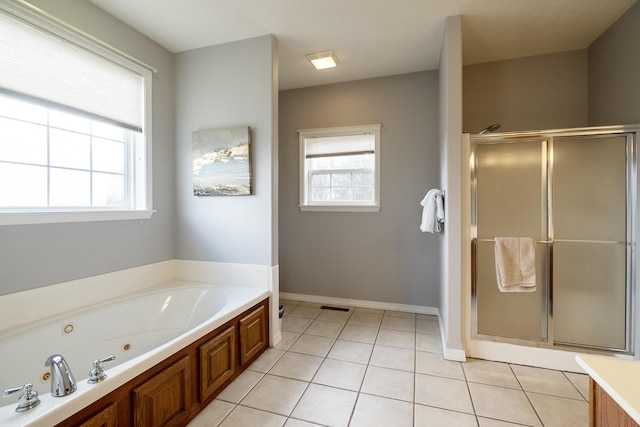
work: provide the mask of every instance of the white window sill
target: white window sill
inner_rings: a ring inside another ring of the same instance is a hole
[[[380,205],[298,205],[299,209],[304,212],[306,211],[327,212],[376,212],[380,211]]]
[[[0,225],[14,225],[37,224],[100,221],[129,220],[138,220],[149,219],[156,210],[102,210],[100,211],[40,211],[4,212],[0,211]]]

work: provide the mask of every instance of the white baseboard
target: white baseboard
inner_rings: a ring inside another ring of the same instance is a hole
[[[438,315],[438,309],[433,307],[384,302],[341,298],[300,294],[285,292],[280,292],[280,299],[285,299],[297,301],[325,304],[330,304],[340,306],[348,306],[352,307],[376,309],[414,313],[430,315]]]
[[[449,360],[461,362],[466,362],[466,353],[464,349],[456,349],[447,347],[447,336],[444,329],[444,322],[441,320],[439,312],[438,315],[438,322],[440,330],[441,343],[443,351],[443,355],[444,359]]]

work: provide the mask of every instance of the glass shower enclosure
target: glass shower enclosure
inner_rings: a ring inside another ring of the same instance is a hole
[[[636,128],[608,127],[535,132],[471,135],[471,144],[472,334],[475,338],[545,347],[563,347],[632,354],[633,350],[632,330],[635,265],[635,239],[637,186],[636,167]],[[532,292],[502,292],[496,284],[495,237],[530,237],[535,243],[536,290]]]

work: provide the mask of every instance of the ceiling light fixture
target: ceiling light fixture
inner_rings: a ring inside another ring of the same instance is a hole
[[[322,69],[331,68],[336,66],[338,61],[333,51],[325,51],[322,52],[311,54],[306,55],[306,57],[314,66],[318,70]]]

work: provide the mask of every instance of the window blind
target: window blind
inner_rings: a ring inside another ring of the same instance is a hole
[[[306,158],[311,158],[346,155],[370,154],[375,152],[375,134],[362,134],[358,135],[352,135],[329,137],[311,137],[305,138],[305,154]]]
[[[33,98],[70,109],[112,122],[137,131],[142,131],[144,123],[144,97],[145,85],[144,76],[133,70],[88,50],[78,44],[37,26],[5,11],[0,9],[0,90],[12,94]]]

